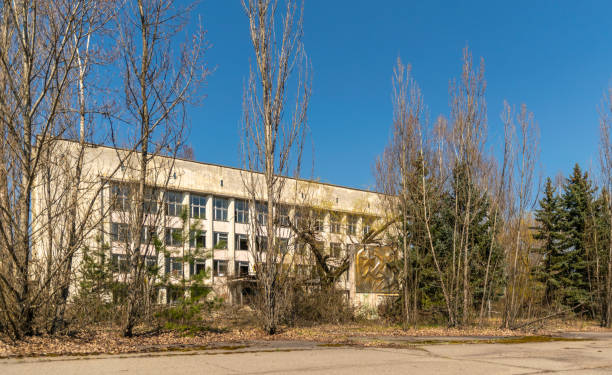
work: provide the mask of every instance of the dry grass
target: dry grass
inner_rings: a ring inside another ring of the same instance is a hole
[[[67,355],[108,354],[211,349],[229,347],[241,347],[259,341],[307,341],[330,345],[342,344],[368,346],[388,346],[386,338],[433,337],[512,337],[554,334],[571,331],[606,331],[594,323],[577,320],[564,321],[560,320],[548,321],[543,325],[526,330],[498,330],[499,322],[492,320],[484,327],[449,328],[438,326],[421,326],[407,330],[373,321],[365,321],[340,325],[323,325],[304,327],[284,327],[278,335],[269,336],[255,326],[252,312],[247,309],[240,310],[236,308],[217,312],[209,317],[202,326],[189,330],[158,330],[146,332],[149,327],[139,327],[139,334],[131,338],[121,337],[119,329],[115,327],[92,327],[68,333],[62,336],[36,336],[14,343],[9,342],[5,339],[0,341],[0,357],[52,356]]]

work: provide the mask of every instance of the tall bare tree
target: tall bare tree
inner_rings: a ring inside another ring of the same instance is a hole
[[[65,106],[66,94],[73,82],[73,74],[77,65],[78,48],[88,36],[87,15],[93,3],[86,1],[60,1],[50,2],[28,1],[4,1],[0,10],[0,32],[2,45],[0,49],[0,83],[2,90],[0,97],[0,131],[4,138],[1,149],[2,161],[0,176],[0,279],[0,323],[12,338],[19,338],[32,333],[42,307],[54,303],[56,293],[63,292],[63,288],[52,287],[77,248],[77,234],[73,233],[73,249],[45,249],[47,237],[43,235],[50,222],[58,219],[57,214],[69,209],[70,200],[65,199],[71,189],[58,190],[57,202],[44,202],[42,194],[33,195],[34,190],[43,183],[45,174],[50,168],[48,155],[54,153],[58,138],[66,136],[70,126],[62,118],[62,114],[71,110]],[[46,252],[51,262],[41,262],[39,255]],[[31,215],[34,206],[38,215]],[[59,201],[66,203],[59,209]]]
[[[207,45],[204,38],[205,32],[200,28],[186,38],[179,50],[175,48],[178,36],[184,29],[194,4],[182,8],[175,0],[131,0],[126,2],[117,19],[118,49],[117,53],[123,86],[124,109],[118,117],[120,126],[113,132],[115,145],[121,145],[134,152],[125,163],[126,172],[123,177],[131,199],[131,212],[127,219],[129,236],[124,249],[128,259],[127,298],[123,320],[123,335],[132,336],[133,329],[141,317],[148,298],[146,288],[148,283],[145,262],[152,248],[143,243],[143,230],[160,225],[164,213],[157,208],[157,203],[174,174],[174,159],[184,143],[184,136],[187,125],[185,114],[186,106],[200,100],[197,90],[209,72],[204,65],[203,58]]]
[[[601,325],[610,328],[612,325],[612,199],[609,197],[612,192],[612,140],[611,136],[612,124],[612,103],[610,99],[612,95],[612,89],[608,89],[608,93],[604,96],[603,105],[600,112],[600,145],[599,150],[602,184],[605,191],[604,198],[605,206],[605,211],[609,228],[608,241],[607,246],[606,269],[602,291],[601,303],[602,307]]]
[[[260,308],[263,327],[268,334],[275,334],[283,312],[283,295],[287,286],[289,267],[285,265],[287,254],[284,243],[280,238],[282,230],[278,210],[282,201],[292,196],[287,189],[285,176],[292,174],[299,178],[308,105],[311,91],[308,79],[308,64],[302,43],[302,27],[303,3],[288,0],[281,2],[285,8],[281,14],[277,13],[279,2],[275,0],[243,0],[242,4],[249,23],[250,38],[253,46],[255,63],[251,68],[244,96],[243,123],[243,153],[245,168],[252,172],[243,178],[253,207],[259,205],[258,220],[251,220],[253,234],[259,239],[253,248],[258,286],[261,299]],[[291,97],[295,104],[286,106]]]
[[[511,138],[513,146],[513,161],[510,165],[509,186],[511,190],[508,198],[513,200],[508,206],[510,219],[507,224],[511,226],[514,237],[513,245],[507,255],[507,273],[508,277],[505,300],[503,324],[506,328],[514,325],[524,301],[524,295],[519,292],[525,289],[529,274],[529,250],[524,242],[525,221],[528,211],[534,203],[534,171],[538,153],[538,132],[533,113],[528,111],[526,105],[522,105],[520,111],[516,113],[505,101],[502,118],[505,128],[510,130],[505,133]]]

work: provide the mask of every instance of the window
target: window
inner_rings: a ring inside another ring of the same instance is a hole
[[[364,236],[368,234],[370,231],[372,227],[372,225],[373,219],[370,218],[366,219],[364,218],[362,222],[363,234]]]
[[[228,233],[224,232],[214,232],[213,235],[213,248],[216,249],[227,249],[228,235]]]
[[[206,197],[191,194],[190,197],[191,217],[198,219],[206,219],[206,201],[207,203]]]
[[[127,273],[129,270],[128,264],[128,260],[126,255],[118,254],[112,254],[111,258],[111,262],[112,268],[115,272],[123,273]]]
[[[357,225],[358,219],[357,217],[352,215],[348,215],[347,218],[347,231],[349,235],[355,235],[357,230]]]
[[[150,244],[155,236],[156,236],[156,232],[154,227],[150,226],[143,226],[141,232],[141,242],[146,244]]]
[[[249,216],[248,209],[248,202],[244,200],[237,200],[239,199],[235,200],[235,222],[240,223],[247,223],[249,222],[248,217]]]
[[[342,245],[339,243],[330,243],[330,254],[332,257],[339,258],[341,257],[342,249]]]
[[[183,263],[181,258],[175,257],[166,257],[166,273],[168,273],[172,276],[177,277],[179,277],[183,275]]]
[[[268,212],[268,208],[266,203],[257,202],[256,205],[257,216],[257,220],[260,225],[267,225]]]
[[[165,194],[166,204],[166,215],[177,217],[181,215],[182,209],[183,194],[179,192],[169,191]]]
[[[226,260],[214,260],[213,262],[213,266],[214,276],[226,276],[227,274],[228,261]]]
[[[144,201],[144,207],[145,213],[153,214],[157,213],[158,209],[157,208],[157,190],[149,188],[145,190]]]
[[[324,215],[321,213],[315,213],[314,220],[314,231],[320,232],[324,230]]]
[[[331,233],[335,233],[337,234],[341,233],[341,217],[340,213],[336,213],[332,212],[330,215],[330,229]]]
[[[280,238],[278,239],[279,243],[279,249],[281,253],[286,253],[288,250],[288,244],[289,242],[287,238]]]
[[[289,211],[289,207],[285,205],[279,205],[278,208],[278,217],[279,223],[281,227],[289,227],[290,225]]]
[[[167,246],[181,246],[182,244],[182,229],[180,228],[166,228],[165,231],[165,242]]]
[[[111,199],[113,210],[120,211],[129,211],[130,207],[129,200],[129,188],[130,187],[116,184],[111,185]]]
[[[248,262],[240,261],[236,261],[235,264],[235,275],[241,277],[248,276],[249,272],[249,264]]]
[[[129,241],[129,228],[127,224],[123,223],[112,223],[111,226],[111,231],[110,235],[112,241],[127,242]]]
[[[244,234],[236,234],[235,237],[235,250],[248,250],[248,236]]]
[[[206,271],[205,260],[203,259],[195,259],[191,265],[190,263],[190,276],[194,277],[192,276],[198,275],[205,272]]]
[[[150,256],[145,256],[144,259],[146,269],[150,272],[157,272],[157,257],[152,255]]]
[[[263,252],[267,251],[268,244],[267,243],[267,237],[261,236],[257,236],[256,240],[257,244],[257,249],[258,251]]]
[[[228,221],[228,208],[229,202],[227,198],[214,197],[213,202],[213,214],[214,220],[219,221]]]
[[[206,232],[199,230],[193,230],[191,231],[190,232],[190,247],[193,248],[206,248]]]

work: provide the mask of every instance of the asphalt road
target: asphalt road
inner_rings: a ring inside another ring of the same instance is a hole
[[[512,344],[442,344],[418,346],[410,349],[367,348],[321,346],[313,343],[271,343],[239,348],[204,351],[143,354],[114,356],[61,357],[0,360],[0,374],[88,375],[125,373],[134,374],[295,374],[396,374],[400,373],[413,374],[531,374],[544,373],[595,374],[612,373],[612,334],[580,334],[584,341],[564,341]]]

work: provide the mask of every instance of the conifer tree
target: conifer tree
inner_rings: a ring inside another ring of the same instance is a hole
[[[561,199],[563,213],[561,222],[563,232],[562,249],[563,253],[556,266],[558,267],[563,296],[563,302],[570,307],[586,303],[589,299],[590,292],[589,283],[588,238],[587,229],[588,225],[587,220],[589,212],[589,207],[593,199],[593,190],[587,172],[583,174],[578,164],[576,164],[571,176],[567,179]]]
[[[534,235],[535,239],[541,241],[541,246],[538,250],[542,256],[542,264],[538,267],[536,272],[538,278],[544,285],[545,289],[543,302],[550,305],[554,301],[556,292],[561,286],[559,276],[562,266],[562,254],[561,243],[563,238],[561,230],[561,226],[562,214],[560,200],[550,178],[547,178],[544,190],[544,196],[539,202],[540,207],[535,213],[535,217],[538,227]]]

